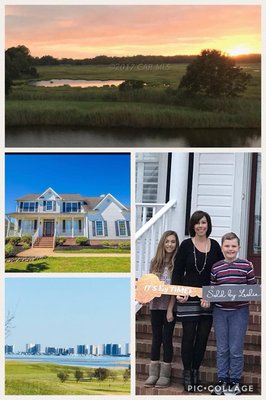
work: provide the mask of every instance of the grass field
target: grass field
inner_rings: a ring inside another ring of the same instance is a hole
[[[243,97],[218,99],[205,98],[201,96],[185,97],[183,93],[177,92],[178,84],[186,69],[186,64],[171,64],[167,68],[154,65],[152,69],[136,66],[120,68],[113,66],[60,66],[38,67],[39,79],[71,78],[76,79],[137,79],[145,81],[147,85],[142,89],[128,92],[120,92],[117,87],[87,88],[72,88],[68,86],[54,88],[36,87],[29,85],[27,81],[16,81],[9,96],[6,100],[6,126],[52,126],[101,127],[113,128],[117,127],[130,128],[161,128],[165,129],[188,128],[259,128],[261,123],[260,108],[261,87],[260,78],[260,65],[256,64],[244,65],[245,71],[252,74],[252,79]]]
[[[109,248],[111,249],[105,248],[107,249],[87,249],[71,250],[73,249],[68,250],[64,249],[60,249],[56,248],[55,251],[55,252],[64,253],[70,253],[68,252],[75,253],[94,254],[130,254],[130,250],[124,249],[118,249],[120,248],[115,249]]]
[[[71,272],[75,273],[80,272],[106,273],[115,272],[130,272],[130,257],[92,257],[49,257],[45,259],[27,262],[6,263],[6,272],[26,272],[24,273],[39,272],[47,273],[56,272]]]
[[[94,378],[90,380],[87,374],[94,369],[39,363],[29,363],[13,361],[6,361],[5,376],[6,380],[5,389],[5,395],[128,395],[130,392],[130,381],[124,381],[123,376],[125,369],[116,368],[112,369],[113,377],[100,382]],[[74,379],[74,372],[78,369],[84,372],[84,380],[79,382]],[[68,380],[63,383],[57,377],[57,372],[66,372],[69,376]]]

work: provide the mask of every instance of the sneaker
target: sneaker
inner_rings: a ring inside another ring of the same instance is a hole
[[[234,381],[230,382],[227,389],[226,394],[231,395],[240,395],[241,393],[240,383],[238,382],[232,382]]]
[[[211,393],[213,395],[224,395],[227,389],[227,382],[223,381],[224,380],[219,380],[213,387],[213,389]]]

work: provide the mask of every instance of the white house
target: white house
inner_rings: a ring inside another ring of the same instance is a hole
[[[248,258],[253,262],[257,277],[261,275],[261,153],[229,152],[212,153],[204,152],[191,153],[182,151],[178,152],[151,153],[143,152],[136,153],[136,257],[136,278],[148,272],[150,260],[154,256],[156,247],[161,234],[168,229],[176,230],[181,241],[188,236],[188,223],[190,215],[197,210],[204,210],[210,214],[212,221],[213,227],[211,236],[219,242],[224,233],[232,231],[239,235],[241,242],[240,256]]]
[[[43,237],[48,237],[52,238],[61,237],[74,238],[78,236],[83,236],[88,238],[91,244],[99,243],[105,240],[117,241],[130,240],[130,210],[110,194],[93,197],[85,197],[78,194],[59,194],[50,187],[40,194],[28,194],[16,200],[16,211],[7,215],[8,221],[7,236],[16,236],[31,235],[33,238],[33,243]],[[11,228],[11,222],[15,222],[12,230]]]

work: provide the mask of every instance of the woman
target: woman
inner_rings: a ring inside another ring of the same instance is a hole
[[[212,265],[216,262],[224,258],[219,244],[214,240],[209,238],[212,228],[211,218],[208,213],[201,211],[195,211],[190,219],[189,228],[190,238],[183,241],[180,246],[175,261],[174,270],[172,276],[172,284],[199,287],[205,286],[210,284],[210,274]],[[185,390],[190,391],[193,387],[198,385],[198,371],[204,356],[209,334],[212,324],[212,317],[211,310],[208,302],[197,297],[177,296],[177,311],[176,316],[181,319],[183,328],[181,348],[181,355],[184,368],[183,375],[183,381]],[[170,301],[168,311],[171,312],[176,299],[173,297]]]

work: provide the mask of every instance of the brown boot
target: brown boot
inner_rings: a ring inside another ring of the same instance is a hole
[[[150,387],[154,386],[159,378],[160,368],[160,363],[158,362],[154,363],[152,362],[149,367],[149,376],[145,382],[144,385],[146,387]]]
[[[162,363],[161,366],[160,372],[160,376],[155,386],[157,388],[162,388],[167,387],[170,385],[171,371],[171,364],[169,363]]]

